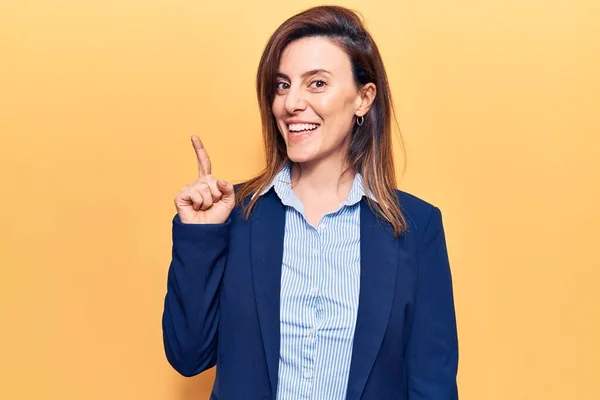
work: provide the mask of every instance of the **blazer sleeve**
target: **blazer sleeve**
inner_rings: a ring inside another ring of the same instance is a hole
[[[451,274],[441,213],[437,207],[433,207],[428,223],[422,235],[417,253],[418,260],[417,281],[412,326],[407,347],[406,364],[409,400],[458,400],[458,392],[456,380],[458,365],[458,342]]]
[[[163,340],[166,356],[172,367],[184,376],[193,376],[215,365],[217,357],[217,345],[219,318],[219,289],[226,261],[229,239],[230,220],[223,224],[183,224],[177,215],[173,218],[172,233],[172,258],[168,272],[167,287],[162,318]]]

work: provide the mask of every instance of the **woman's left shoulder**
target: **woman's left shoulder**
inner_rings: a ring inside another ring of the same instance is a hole
[[[430,202],[411,193],[397,189],[396,192],[400,206],[408,225],[409,231],[420,231],[424,229],[431,220],[439,214],[441,214],[439,208]]]

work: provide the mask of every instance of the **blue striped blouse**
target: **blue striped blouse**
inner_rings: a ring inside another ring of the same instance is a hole
[[[358,305],[360,281],[360,202],[365,193],[360,174],[356,175],[348,197],[335,212],[325,215],[315,228],[306,221],[303,205],[292,190],[290,168],[288,164],[278,174],[265,192],[272,188],[286,207],[286,217],[280,300],[280,351],[277,396],[278,400],[312,399],[343,400],[346,395]]]

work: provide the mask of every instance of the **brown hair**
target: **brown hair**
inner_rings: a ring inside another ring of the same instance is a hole
[[[374,101],[361,126],[354,124],[347,159],[348,167],[362,174],[365,191],[373,193],[376,202],[367,197],[369,206],[381,217],[391,224],[396,237],[406,230],[406,221],[401,211],[395,191],[396,183],[392,147],[392,131],[391,122],[394,112],[389,85],[381,56],[375,43],[356,13],[346,8],[335,6],[320,6],[311,8],[288,19],[275,31],[268,42],[260,60],[256,81],[258,101],[261,114],[264,146],[266,157],[266,168],[256,177],[242,185],[238,192],[237,199],[242,206],[245,218],[248,218],[259,196],[255,196],[249,203],[245,204],[244,199],[262,191],[269,185],[280,170],[290,161],[287,155],[285,143],[279,132],[272,110],[276,86],[276,75],[281,55],[288,44],[300,38],[320,36],[328,38],[347,53],[351,62],[355,83],[359,88],[371,82],[377,86],[377,92]]]

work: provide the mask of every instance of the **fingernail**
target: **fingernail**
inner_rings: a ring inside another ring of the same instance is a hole
[[[226,186],[227,184],[226,182],[222,180],[218,180],[218,183],[223,186]]]

